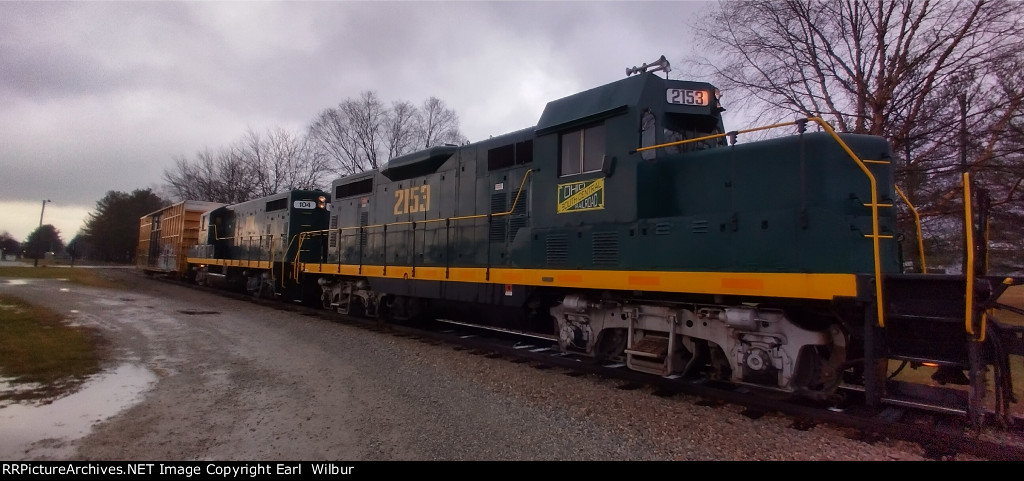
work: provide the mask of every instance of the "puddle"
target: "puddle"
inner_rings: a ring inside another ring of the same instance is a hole
[[[114,370],[97,376],[85,384],[80,391],[45,405],[34,405],[12,404],[0,407],[0,459],[10,460],[52,458],[61,459],[73,455],[74,449],[69,442],[85,436],[94,424],[103,421],[141,400],[143,394],[157,379],[156,375],[144,366],[133,364],[124,364]]]
[[[9,311],[15,314],[19,314],[25,310],[17,305],[7,304],[0,304],[0,310]]]

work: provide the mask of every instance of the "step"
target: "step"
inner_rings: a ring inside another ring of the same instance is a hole
[[[899,381],[888,381],[886,385],[886,395],[882,397],[881,402],[887,404],[921,409],[950,414],[968,415],[969,397],[967,389],[960,389],[915,383],[911,383]]]
[[[629,348],[625,350],[625,353],[636,356],[655,358],[664,358],[668,352],[668,339],[664,338],[652,338],[648,337],[635,343]]]

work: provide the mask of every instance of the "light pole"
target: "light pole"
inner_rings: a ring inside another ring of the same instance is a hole
[[[34,264],[35,267],[39,267],[38,266],[39,257],[42,255],[41,251],[42,241],[41,237],[42,233],[41,230],[45,208],[46,203],[52,202],[48,199],[42,201],[42,207],[40,216],[39,227],[37,231],[37,249],[36,256]]]

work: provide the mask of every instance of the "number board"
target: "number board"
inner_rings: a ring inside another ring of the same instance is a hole
[[[293,202],[293,207],[297,209],[315,209],[316,205],[316,202],[312,201],[301,200],[297,200]]]
[[[666,91],[667,102],[673,104],[704,106],[708,106],[708,92],[701,90],[671,89],[671,88]]]
[[[604,209],[604,178],[598,178],[581,181],[559,184],[557,188],[557,213],[561,214],[565,213]]]

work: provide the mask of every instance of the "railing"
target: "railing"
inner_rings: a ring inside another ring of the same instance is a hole
[[[974,304],[975,248],[973,234],[974,229],[971,196],[971,187],[969,173],[963,172],[963,181],[964,211],[965,242],[966,256],[964,270],[966,285],[965,325],[967,333],[976,338],[977,342],[983,342],[985,338],[987,317],[985,313],[980,316],[979,323],[979,332],[975,333],[974,318]]]
[[[259,262],[266,261],[272,267],[276,260],[277,251],[274,247],[275,243],[274,235],[239,237],[220,237],[215,224],[211,224],[210,227],[214,235],[214,241],[232,241],[232,245],[226,248],[231,249],[239,249],[237,258],[231,255],[224,261],[243,261],[250,265],[252,261]],[[215,246],[210,244],[202,244],[189,247],[189,257],[213,259],[215,255]],[[282,274],[285,272],[285,265],[288,250],[299,235],[294,235],[289,241],[282,253],[280,260]],[[254,239],[259,242],[256,250],[257,254],[254,260],[253,255],[253,243]],[[284,279],[283,274],[280,280],[282,289],[284,286]],[[264,240],[268,241],[264,251]],[[239,241],[237,245],[234,241]]]
[[[828,133],[855,163],[869,180],[871,195],[871,202],[863,205],[871,208],[872,228],[872,233],[864,236],[872,239],[873,265],[875,284],[876,310],[877,320],[879,327],[884,327],[884,309],[879,239],[893,237],[889,235],[881,235],[879,227],[878,207],[892,207],[892,204],[878,204],[877,180],[867,167],[866,163],[888,164],[888,161],[878,160],[861,160],[839,136],[829,124],[819,117],[810,117],[792,122],[774,124],[766,126],[711,135],[639,148],[632,152],[636,152],[721,138],[728,138],[730,145],[735,145],[736,138],[739,134],[755,132],[796,125],[802,133],[807,122],[817,123],[824,131]],[[917,222],[919,245],[923,247],[920,238],[920,225],[916,210],[911,206]],[[900,193],[904,201],[910,206],[908,199]],[[922,268],[923,266],[923,248],[922,253]]]
[[[515,198],[509,209],[504,212],[440,218],[417,221],[403,221],[363,226],[343,227],[323,230],[302,232],[298,236],[298,246],[293,267],[296,277],[299,270],[299,254],[303,242],[308,238],[315,236],[323,236],[326,240],[331,233],[338,232],[339,238],[344,231],[359,231],[361,237],[367,229],[382,229],[386,236],[388,226],[412,225],[415,230],[415,224],[423,224],[445,222],[446,227],[455,222],[477,219],[508,216],[514,213],[523,193],[523,188],[534,169],[527,169],[524,174]]]

